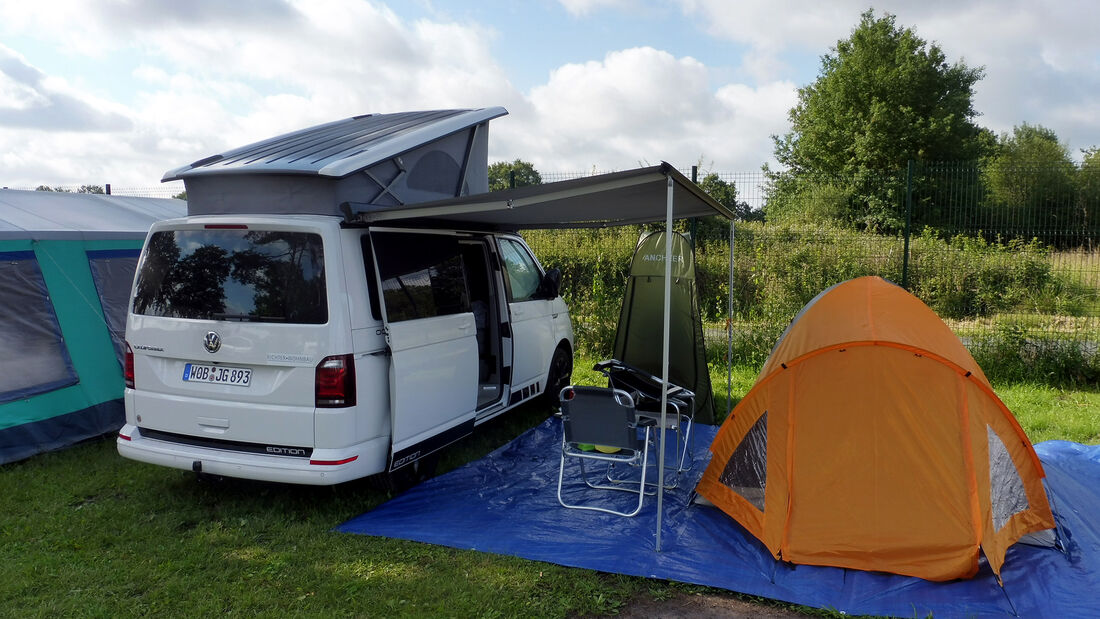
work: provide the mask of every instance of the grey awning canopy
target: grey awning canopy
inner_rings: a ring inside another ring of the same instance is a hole
[[[501,229],[597,228],[663,221],[667,217],[669,181],[673,188],[673,219],[718,215],[733,220],[733,213],[708,195],[668,163],[655,166],[564,181],[393,208],[384,208],[353,203],[347,204],[357,222],[374,224],[428,220]]]

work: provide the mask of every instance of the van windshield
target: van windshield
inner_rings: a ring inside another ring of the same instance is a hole
[[[327,310],[322,241],[318,234],[299,232],[234,229],[191,229],[156,232],[149,238],[137,277],[132,311],[137,314],[181,318],[319,324],[327,323]]]

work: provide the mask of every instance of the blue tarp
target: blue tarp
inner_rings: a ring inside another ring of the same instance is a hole
[[[1035,446],[1047,473],[1046,483],[1065,551],[1017,544],[1009,549],[1003,570],[1003,590],[984,561],[975,579],[939,583],[889,574],[776,562],[759,542],[718,508],[688,504],[691,491],[705,465],[717,427],[698,425],[695,449],[698,462],[677,490],[666,493],[661,552],[655,552],[656,500],[649,499],[640,515],[630,518],[561,508],[556,497],[561,421],[551,418],[486,457],[430,480],[337,528],[343,532],[404,539],[520,557],[573,567],[698,584],[853,614],[948,617],[1014,615],[1033,617],[1100,616],[1100,449],[1057,440]]]

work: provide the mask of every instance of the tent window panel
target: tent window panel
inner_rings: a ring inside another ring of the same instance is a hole
[[[105,321],[110,334],[117,359],[122,367],[124,359],[124,343],[126,322],[130,293],[137,265],[139,250],[87,251],[90,268],[102,308]]]
[[[8,309],[0,323],[0,349],[6,352],[0,356],[0,402],[7,402],[50,391],[77,383],[77,378],[39,266],[33,252],[0,252],[0,300]]]
[[[730,458],[719,479],[721,483],[736,492],[761,511],[764,511],[767,470],[767,412],[765,412],[747,433]]]
[[[1003,528],[1012,516],[1030,508],[1024,485],[1015,464],[1003,442],[991,427],[987,426],[991,497],[994,529],[998,531]]]

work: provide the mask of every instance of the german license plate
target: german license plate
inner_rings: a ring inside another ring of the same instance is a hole
[[[215,365],[208,365],[188,363],[184,366],[183,381],[188,382],[197,382],[248,387],[250,385],[252,370],[248,368],[243,368]]]

